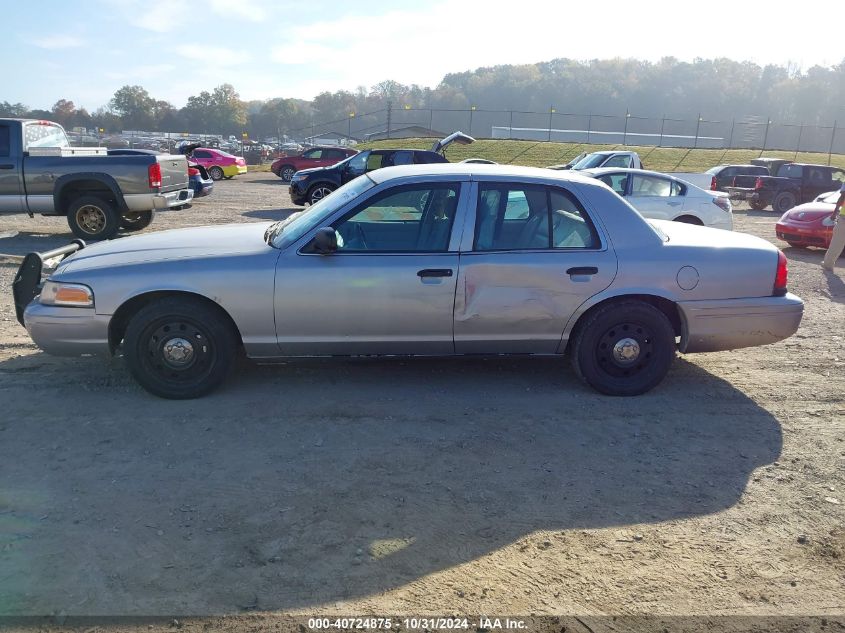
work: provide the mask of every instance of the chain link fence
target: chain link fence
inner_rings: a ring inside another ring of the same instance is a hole
[[[778,150],[788,151],[845,154],[845,133],[835,122],[830,125],[776,122],[766,117],[750,116],[728,120],[712,120],[699,113],[697,118],[645,117],[630,114],[613,115],[558,112],[554,107],[545,112],[512,110],[415,108],[390,106],[384,109],[363,113],[350,113],[347,118],[314,123],[304,127],[285,131],[289,136],[314,143],[362,141],[415,137],[440,137],[459,129],[476,138],[509,139],[578,143],[688,148]]]

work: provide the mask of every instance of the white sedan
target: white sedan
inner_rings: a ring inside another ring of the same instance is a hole
[[[732,208],[728,195],[721,192],[707,191],[678,178],[657,172],[633,169],[609,168],[583,170],[581,173],[589,175],[605,183],[645,217],[650,219],[671,220],[728,230],[733,229]]]

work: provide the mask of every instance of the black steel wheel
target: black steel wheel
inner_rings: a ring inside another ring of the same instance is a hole
[[[131,373],[146,390],[160,397],[172,399],[189,399],[207,394],[222,383],[232,365],[237,347],[237,337],[231,325],[219,311],[200,300],[173,297],[161,300],[147,305],[137,312],[129,322],[124,339],[124,354]]]
[[[599,308],[591,314],[577,327],[572,352],[572,361],[576,372],[582,380],[601,393],[618,396],[638,395],[647,392],[662,381],[670,367],[675,355],[675,339],[673,327],[666,315],[652,305],[636,300],[629,300],[609,304]]]

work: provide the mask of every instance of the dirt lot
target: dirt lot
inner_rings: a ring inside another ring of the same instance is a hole
[[[843,614],[845,604],[845,259],[835,276],[822,274],[820,252],[789,249],[791,288],[808,302],[799,334],[774,346],[679,358],[664,384],[635,400],[602,397],[580,385],[565,361],[523,359],[301,361],[268,368],[243,362],[223,390],[199,401],[175,402],[152,398],[132,382],[121,360],[53,358],[38,352],[14,318],[9,286],[18,263],[10,255],[51,248],[70,239],[63,218],[0,217],[0,231],[18,230],[19,236],[0,239],[0,525],[0,614],[234,614],[250,612],[417,614]],[[151,229],[280,218],[293,208],[282,183],[270,173],[217,182],[215,194],[186,211],[160,214]],[[773,214],[738,211],[736,228],[773,240]]]

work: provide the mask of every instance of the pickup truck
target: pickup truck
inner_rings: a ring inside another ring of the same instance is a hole
[[[113,238],[121,227],[129,231],[137,231],[149,225],[156,210],[189,206],[194,192],[188,188],[188,171],[186,157],[169,155],[108,155],[106,148],[72,148],[64,130],[58,123],[41,120],[0,118],[0,213],[19,212],[34,214],[66,216],[70,229],[77,237],[87,240],[99,240]]]
[[[735,176],[732,186],[725,188],[732,200],[746,200],[753,209],[762,210],[771,204],[774,211],[783,214],[797,204],[812,201],[821,194],[839,189],[845,180],[845,170],[833,166],[792,163],[781,163],[777,168],[776,176]]]

